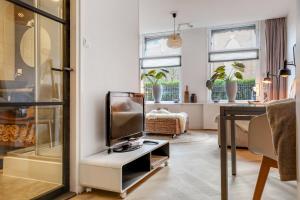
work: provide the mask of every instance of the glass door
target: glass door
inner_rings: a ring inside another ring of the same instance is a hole
[[[71,70],[69,66],[69,2],[65,0],[0,0],[0,197],[4,199],[51,199],[55,196],[69,190],[69,74]]]

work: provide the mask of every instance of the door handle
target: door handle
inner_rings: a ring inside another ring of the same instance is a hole
[[[52,67],[51,70],[56,71],[62,72],[65,71],[69,71],[67,72],[75,71],[71,68],[66,67],[61,69],[60,68],[56,68]]]

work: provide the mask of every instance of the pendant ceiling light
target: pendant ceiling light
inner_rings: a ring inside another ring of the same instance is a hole
[[[168,38],[167,42],[167,46],[171,48],[180,48],[182,45],[182,38],[181,38],[179,33],[176,33],[176,21],[177,13],[173,12],[175,13],[172,13],[172,14],[174,21],[174,33],[170,36]]]

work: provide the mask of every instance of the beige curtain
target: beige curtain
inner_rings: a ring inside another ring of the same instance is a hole
[[[286,24],[286,18],[279,18],[273,19],[266,20],[266,29],[265,33],[266,37],[267,65],[267,72],[268,72],[274,75],[278,75],[281,67],[282,69],[284,62],[286,58],[287,35]],[[273,78],[269,93],[269,100],[283,99],[287,97],[287,78],[281,78],[277,79],[277,78],[272,76]]]

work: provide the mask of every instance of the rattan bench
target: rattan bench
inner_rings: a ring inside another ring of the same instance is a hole
[[[145,130],[145,131],[149,133],[156,134],[171,135],[174,137],[178,135],[182,134],[180,123],[179,119],[171,118],[165,118],[147,119],[146,117]],[[188,119],[187,119],[185,131],[183,132],[186,132],[188,128]]]

